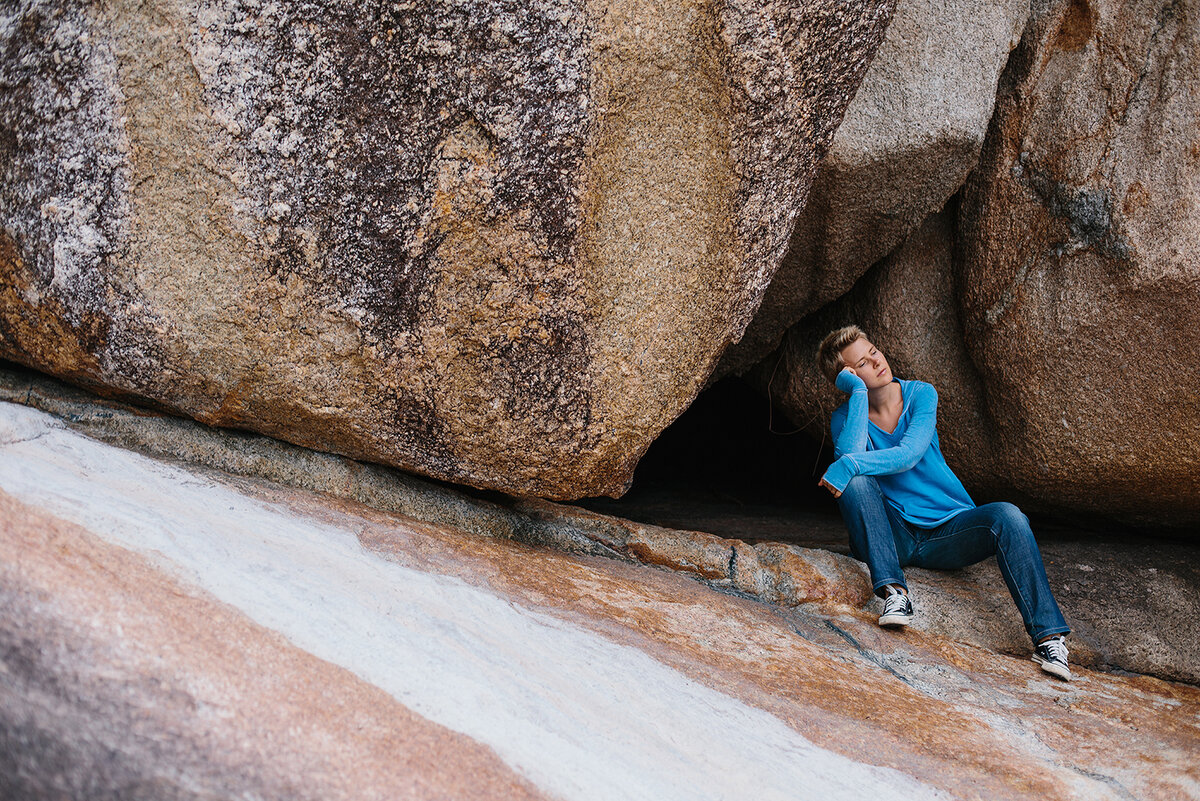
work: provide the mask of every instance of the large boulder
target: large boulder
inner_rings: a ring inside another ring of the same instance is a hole
[[[562,498],[622,492],[643,449],[693,400],[726,344],[741,335],[778,263],[816,167],[883,34],[894,0],[846,4],[825,0],[659,4],[637,0],[532,0],[519,4],[431,0],[363,9],[340,3],[278,4],[231,0],[153,0],[147,3],[20,0],[0,18],[0,355],[109,393],[146,400],[214,425],[238,427],[479,487]]]
[[[1200,394],[1195,377],[1200,326],[1200,142],[1200,3],[1192,0],[1171,3],[1079,1],[1048,3],[1035,17],[1005,77],[981,164],[964,192],[959,233],[962,261],[961,300],[965,346],[987,390],[985,398],[997,463],[1017,488],[1067,509],[1092,511],[1132,522],[1193,526],[1200,521]]]
[[[973,0],[951,4],[940,0],[901,0],[886,35],[818,171],[806,206],[798,218],[788,251],[743,339],[725,352],[717,373],[742,372],[777,346],[784,331],[803,316],[845,293],[867,269],[894,249],[928,214],[938,211],[959,188],[977,162],[993,110],[999,76],[1027,21],[1030,3],[1020,0]]]

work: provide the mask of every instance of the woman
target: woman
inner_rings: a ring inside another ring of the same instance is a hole
[[[907,626],[915,613],[902,570],[907,565],[937,569],[958,569],[994,555],[1035,647],[1032,658],[1044,671],[1068,681],[1071,677],[1063,635],[1070,633],[1048,584],[1041,556],[1025,515],[1010,502],[976,506],[941,454],[936,429],[937,393],[929,383],[894,378],[884,356],[856,325],[830,332],[817,349],[821,372],[850,397],[833,413],[831,423],[836,459],[819,482],[837,498],[850,535],[851,554],[868,565],[875,593],[885,599],[880,626]]]

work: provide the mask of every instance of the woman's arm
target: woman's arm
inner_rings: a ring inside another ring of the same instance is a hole
[[[846,413],[842,415],[835,412],[831,419],[831,431],[834,443],[835,457],[841,457],[850,453],[861,453],[866,451],[868,440],[867,422],[868,418],[868,394],[866,385],[857,375],[848,368],[844,368],[838,375],[836,381],[837,387],[850,394]]]
[[[936,428],[937,393],[930,384],[914,384],[910,401],[910,421],[899,443],[894,447],[872,451],[846,453],[836,460],[825,473],[822,481],[839,493],[844,490],[852,477],[859,475],[887,475],[902,472],[915,466],[925,454],[931,444]]]

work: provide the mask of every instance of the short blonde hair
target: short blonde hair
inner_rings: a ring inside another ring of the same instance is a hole
[[[841,358],[841,351],[857,340],[866,338],[866,334],[856,325],[848,325],[831,332],[821,341],[817,351],[817,359],[820,370],[831,383],[835,383],[839,372],[843,369],[844,365]]]

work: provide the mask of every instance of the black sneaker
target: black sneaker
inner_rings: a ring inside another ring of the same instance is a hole
[[[1068,650],[1063,639],[1060,635],[1035,646],[1035,650],[1032,656],[1032,660],[1038,663],[1042,670],[1069,682],[1072,676],[1067,663]]]
[[[908,594],[895,590],[891,590],[889,595],[885,599],[883,613],[878,620],[879,626],[895,626],[900,627],[909,625],[914,615],[913,605]]]

